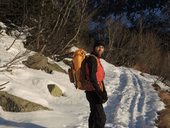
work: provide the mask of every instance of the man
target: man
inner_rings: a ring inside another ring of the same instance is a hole
[[[89,128],[104,128],[104,127],[106,120],[106,116],[104,111],[103,106],[102,104],[106,102],[108,98],[107,97],[107,93],[103,82],[104,78],[105,75],[104,70],[100,61],[100,59],[104,51],[104,47],[105,45],[103,41],[95,43],[93,50],[91,54],[87,59],[86,64],[87,62],[88,73],[87,73],[92,86],[93,86],[93,89],[89,91],[85,91],[87,100],[89,101],[90,109],[89,124]]]

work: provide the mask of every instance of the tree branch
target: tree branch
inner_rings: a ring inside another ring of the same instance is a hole
[[[0,84],[0,88],[1,87],[9,83],[9,81],[6,82],[2,84]]]

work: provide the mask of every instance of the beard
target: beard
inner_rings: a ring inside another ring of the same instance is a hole
[[[101,58],[103,53],[102,51],[102,53],[98,52],[97,51],[97,56]]]

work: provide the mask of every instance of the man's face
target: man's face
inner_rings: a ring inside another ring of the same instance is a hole
[[[104,46],[100,45],[95,47],[95,51],[99,57],[101,57],[104,51]]]

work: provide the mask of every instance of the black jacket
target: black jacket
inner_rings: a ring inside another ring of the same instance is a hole
[[[89,77],[90,81],[95,89],[94,91],[86,91],[86,94],[90,94],[89,95],[93,93],[95,93],[99,99],[99,102],[102,103],[106,102],[108,98],[107,99],[107,94],[104,83],[102,80],[103,86],[103,91],[101,91],[100,87],[99,87],[96,75],[97,69],[97,61],[95,57],[93,56],[89,56],[86,61],[87,65],[88,65],[89,73]],[[95,55],[97,57],[94,53],[91,54]]]

